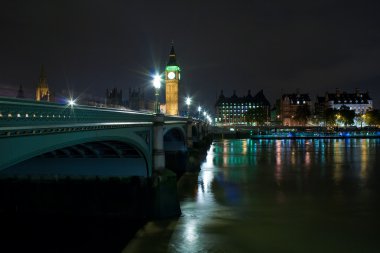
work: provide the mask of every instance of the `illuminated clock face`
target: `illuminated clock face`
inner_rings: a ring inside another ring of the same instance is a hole
[[[169,80],[170,79],[174,79],[175,77],[175,73],[173,72],[169,72],[168,75]]]

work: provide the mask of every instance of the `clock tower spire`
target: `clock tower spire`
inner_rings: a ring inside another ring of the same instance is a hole
[[[36,100],[39,101],[50,101],[50,94],[47,82],[47,77],[43,65],[41,65],[41,68],[39,82],[37,86],[36,93]]]
[[[172,42],[168,63],[167,63],[165,71],[165,75],[166,97],[166,114],[169,115],[178,115],[179,113],[178,107],[179,97],[179,88],[180,72],[180,68],[177,63],[176,60],[176,54],[174,48],[173,42]]]

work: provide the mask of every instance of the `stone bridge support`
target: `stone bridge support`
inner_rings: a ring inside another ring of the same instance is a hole
[[[165,162],[164,141],[163,135],[164,119],[164,115],[162,114],[158,114],[154,117],[153,134],[153,169],[156,171],[161,171],[165,169]]]
[[[163,129],[164,123],[164,114],[156,114],[154,118],[153,133],[153,161],[152,188],[152,206],[153,204],[152,213],[153,217],[159,219],[173,217],[178,217],[181,213],[177,192],[177,178],[175,173],[170,170],[166,169],[165,164],[164,137],[164,133]]]
[[[200,122],[198,122],[197,127],[199,139],[200,142],[203,138],[204,136],[204,134],[202,130],[202,123]]]
[[[193,140],[192,131],[193,121],[190,117],[189,119],[188,117],[186,127],[187,142],[187,146],[190,150],[193,146]]]

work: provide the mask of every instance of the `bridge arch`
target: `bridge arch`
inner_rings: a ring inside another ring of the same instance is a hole
[[[135,150],[135,154],[139,154],[143,162],[143,167],[144,173],[138,173],[147,177],[152,175],[151,142],[149,138],[143,138],[133,131],[124,130],[121,134],[121,129],[116,129],[113,131],[97,131],[81,133],[66,133],[64,136],[59,134],[54,134],[38,136],[25,136],[18,141],[14,139],[9,144],[9,157],[6,164],[5,162],[0,169],[1,174],[12,174],[10,169],[15,168],[20,165],[25,161],[32,159],[42,158],[49,159],[47,156],[57,155],[66,156],[64,155],[81,156],[86,156],[82,153],[87,153],[89,160],[91,156],[97,156],[97,162],[101,159],[103,163],[111,159],[114,163],[116,159],[107,156],[107,154],[102,154],[100,149],[103,147],[103,151],[108,152],[108,155],[117,155],[126,162],[129,158],[122,152],[123,147]],[[99,147],[93,147],[92,151],[89,142],[94,145]],[[99,154],[95,153],[97,148]],[[42,155],[46,157],[41,157]],[[139,164],[141,165],[141,160]]]
[[[187,151],[186,138],[186,133],[183,127],[177,126],[170,126],[164,128],[164,150],[167,151]]]
[[[170,169],[177,172],[186,169],[187,153],[188,151],[186,143],[186,133],[183,126],[169,126],[164,129],[164,146],[165,156],[166,168]]]

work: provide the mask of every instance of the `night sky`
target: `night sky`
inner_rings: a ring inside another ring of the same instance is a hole
[[[123,90],[125,100],[129,88],[144,88],[147,98],[153,97],[151,75],[156,71],[162,72],[168,59],[171,43],[173,39],[178,61],[182,69],[181,96],[191,95],[196,103],[206,104],[211,110],[222,88],[226,96],[231,96],[234,88],[241,97],[251,88],[253,94],[262,89],[272,104],[284,92],[295,92],[297,88],[304,93],[309,93],[314,102],[316,95],[323,95],[326,91],[335,92],[336,87],[351,93],[357,88],[370,93],[376,107],[380,108],[380,1],[309,1],[305,0],[217,1],[147,1],[143,0],[129,1],[36,0],[30,1],[0,0],[0,95],[15,96],[21,83],[27,95],[32,97],[39,77],[40,65],[44,64],[47,73],[49,86],[58,96],[69,89],[77,96],[85,94],[100,99],[104,96],[106,88],[118,88]]]

